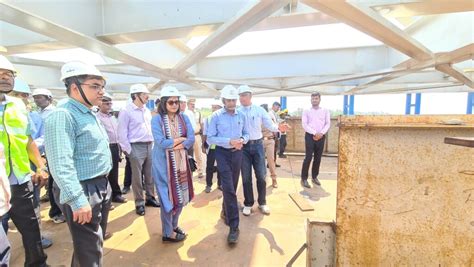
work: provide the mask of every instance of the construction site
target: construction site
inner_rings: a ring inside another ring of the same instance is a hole
[[[207,183],[205,166],[192,173],[193,199],[183,208],[178,226],[187,232],[183,242],[165,242],[160,209],[147,206],[139,217],[135,189],[123,192],[124,203],[114,203],[107,220],[109,237],[103,241],[102,266],[474,266],[474,0],[369,0],[365,1],[313,0],[237,0],[233,1],[97,0],[0,0],[0,53],[14,65],[15,84],[21,79],[34,92],[29,101],[35,110],[35,89],[47,89],[54,104],[58,107],[71,96],[61,69],[66,62],[79,61],[95,66],[105,81],[102,87],[112,102],[116,117],[134,100],[131,87],[142,84],[147,93],[146,109],[159,114],[157,99],[163,99],[165,90],[176,90],[196,106],[196,114],[212,121],[211,106],[219,105],[227,110],[225,86],[238,86],[240,98],[233,99],[239,107],[244,93],[250,93],[254,105],[278,103],[278,114],[287,128],[269,139],[279,139],[284,131],[286,148],[275,152],[276,178],[272,176],[266,159],[266,204],[272,211],[263,211],[260,202],[244,215],[248,196],[241,176],[236,189],[240,224],[240,237],[237,245],[231,247],[226,240],[229,230],[222,189]],[[72,266],[74,247],[68,223],[55,223],[50,216],[50,201],[40,203],[41,236],[53,242],[45,251],[48,266]],[[320,110],[313,102],[315,95],[330,115],[324,135],[319,174],[305,187],[305,158],[309,157],[307,136],[315,135],[305,126],[308,109]],[[14,223],[0,215],[8,224],[7,238],[11,244],[9,266],[27,266],[22,236]],[[120,156],[118,183],[123,189],[126,173],[124,151]],[[252,193],[257,200],[257,170],[254,164]],[[249,143],[268,140],[266,136],[254,141],[250,133]],[[220,162],[217,158],[216,170],[221,175]],[[48,194],[44,186],[39,195]]]

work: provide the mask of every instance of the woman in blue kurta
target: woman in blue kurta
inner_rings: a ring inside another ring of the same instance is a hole
[[[158,109],[158,115],[154,116],[152,120],[152,130],[154,141],[152,171],[161,205],[161,213],[163,241],[176,242],[183,241],[186,237],[186,233],[178,225],[179,217],[183,207],[192,200],[194,196],[192,180],[192,174],[189,166],[187,150],[193,146],[194,140],[194,132],[191,124],[187,116],[179,113],[179,98],[180,94],[176,88],[169,86],[161,89],[161,100]]]

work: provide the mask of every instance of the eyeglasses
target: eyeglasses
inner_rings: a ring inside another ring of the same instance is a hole
[[[90,88],[97,91],[103,90],[105,87],[106,86],[95,84],[80,83],[82,84],[80,85],[86,85]]]
[[[174,100],[176,101],[169,100],[171,101],[167,101],[167,104],[171,106],[174,105],[178,105],[179,104],[179,100]]]
[[[12,78],[16,77],[15,73],[11,71],[3,71],[5,72],[0,72],[0,76],[7,76],[8,78]]]

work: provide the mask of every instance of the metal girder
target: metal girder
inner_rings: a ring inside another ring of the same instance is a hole
[[[197,36],[206,36],[212,33],[225,23],[215,23],[213,24],[206,24],[169,28],[156,29],[141,31],[99,35],[97,38],[111,44],[115,44],[137,42],[189,38]],[[321,12],[315,12],[313,13],[309,13],[290,15],[272,17],[268,17],[251,28],[247,31],[260,31],[278,29],[309,26],[338,23],[339,21]]]
[[[437,70],[447,74],[466,85],[467,86],[474,89],[474,87],[473,80],[468,76],[461,70],[450,64],[440,64],[435,67],[436,69]]]
[[[233,19],[225,23],[220,27],[203,42],[177,64],[174,69],[179,72],[184,71],[193,65],[199,60],[205,57],[239,35],[247,30],[285,5],[289,1],[281,0],[263,0],[251,6],[240,13]]]
[[[383,10],[384,12],[384,16],[398,18],[403,17],[407,17],[422,16],[440,14],[471,11],[474,10],[474,2],[471,0],[457,0],[453,1],[439,0],[431,0],[427,1],[392,1],[395,3],[391,4],[383,3],[384,1],[378,5],[377,1],[370,1],[372,8],[378,11]]]
[[[50,41],[48,42],[36,43],[20,45],[8,46],[4,47],[8,50],[2,54],[7,55],[9,55],[27,53],[32,53],[46,51],[58,50],[72,48],[76,47],[69,44],[64,43],[55,41]]]
[[[201,84],[189,80],[188,78],[177,75],[159,67],[129,55],[117,48],[93,38],[74,31],[24,11],[6,3],[0,2],[0,16],[1,20],[55,39],[59,41],[80,47],[99,54],[145,70],[153,77],[164,79],[175,79],[181,82],[189,84],[199,89],[208,91],[215,94],[216,91]]]
[[[280,89],[279,88],[263,84],[259,84],[250,82],[248,82],[233,80],[213,79],[211,78],[194,77],[189,79],[200,82],[212,83],[217,84],[236,85],[247,85],[251,87],[267,89],[276,90]]]
[[[413,58],[420,60],[424,60],[432,58],[432,52],[430,51],[420,43],[406,34],[401,30],[379,15],[378,13],[367,7],[357,6],[343,1],[323,0],[302,0],[302,2],[343,22],[369,35],[395,49]]]

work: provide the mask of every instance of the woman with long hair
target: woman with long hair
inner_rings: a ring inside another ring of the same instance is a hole
[[[191,172],[188,159],[188,149],[192,147],[194,142],[194,131],[188,118],[179,112],[179,98],[180,94],[175,87],[167,86],[161,90],[161,99],[157,115],[152,118],[152,130],[154,141],[152,171],[161,205],[162,239],[165,242],[179,242],[185,240],[187,235],[178,225],[178,221],[183,207],[191,201],[194,196]]]

